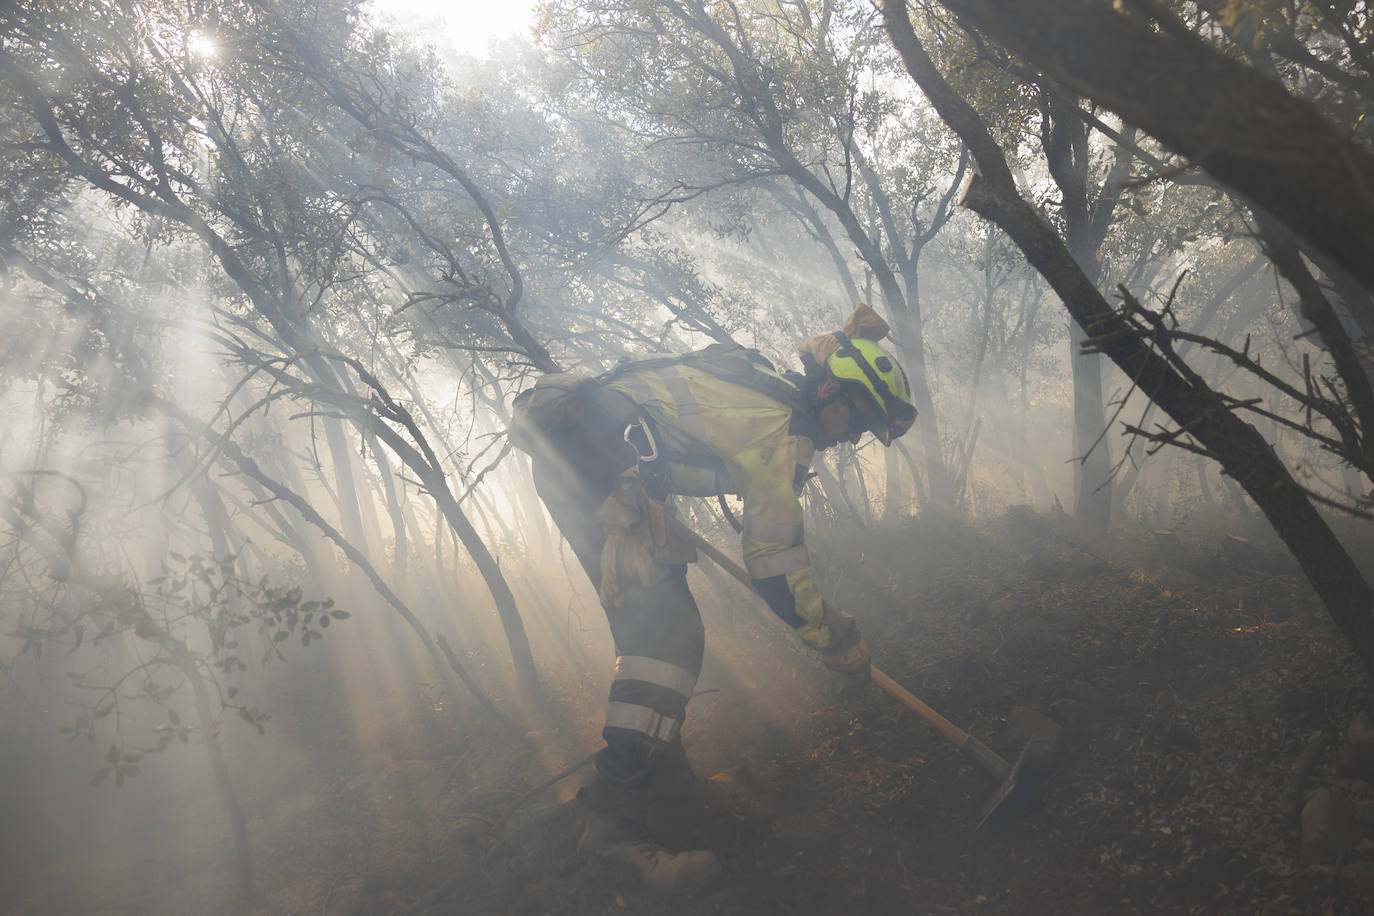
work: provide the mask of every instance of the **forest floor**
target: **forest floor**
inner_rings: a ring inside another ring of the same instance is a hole
[[[693,702],[685,738],[695,768],[729,786],[734,804],[671,838],[683,846],[708,845],[722,857],[726,880],[714,894],[686,902],[646,896],[628,869],[581,861],[574,852],[582,822],[577,803],[566,801],[579,775],[532,797],[526,793],[554,771],[508,765],[462,781],[444,792],[451,829],[408,861],[390,861],[365,878],[343,912],[576,916],[587,914],[888,914],[1367,913],[1374,910],[1369,838],[1332,865],[1300,864],[1299,815],[1307,792],[1326,784],[1367,803],[1369,786],[1337,775],[1339,736],[1371,698],[1370,685],[1292,562],[1276,550],[1222,537],[1225,547],[1188,548],[1149,536],[1100,551],[1076,541],[1065,524],[1015,509],[982,525],[936,526],[918,520],[847,541],[847,554],[816,550],[833,598],[857,613],[883,670],[1007,757],[1017,753],[1005,730],[1016,705],[1050,712],[1063,726],[1052,766],[1034,800],[978,828],[978,811],[996,783],[876,687],[857,697],[836,692],[824,676],[796,670],[806,657],[762,658],[750,673],[722,677],[720,692]],[[752,700],[751,688],[781,680],[793,684],[791,715]],[[483,758],[501,760],[502,748],[486,747]]]
[[[716,892],[692,901],[649,897],[626,868],[581,860],[575,850],[584,820],[573,796],[592,768],[550,781],[595,750],[610,663],[604,624],[585,583],[573,589],[563,634],[540,631],[550,713],[528,735],[500,731],[449,705],[420,660],[388,668],[379,662],[406,646],[356,634],[378,664],[363,669],[315,652],[284,668],[268,735],[231,742],[230,769],[239,777],[261,897],[247,904],[233,892],[226,822],[205,782],[178,783],[196,754],[151,762],[144,775],[118,792],[79,791],[90,775],[76,757],[61,780],[58,755],[5,777],[19,799],[0,871],[0,911],[32,916],[46,913],[366,916],[407,913],[423,916],[836,916],[840,914],[1365,914],[1374,910],[1374,725],[1365,761],[1341,759],[1353,718],[1374,708],[1374,691],[1294,563],[1268,535],[1241,542],[1221,532],[1118,536],[1107,545],[1085,545],[1065,522],[1017,509],[973,524],[907,521],[808,537],[826,597],[861,620],[876,665],[1009,759],[1019,748],[1009,726],[1020,706],[1051,714],[1063,725],[1052,764],[1032,797],[980,828],[979,811],[997,783],[877,687],[847,692],[757,601],[704,562],[691,576],[708,626],[707,661],[683,736],[696,772],[727,787],[731,803],[697,818],[656,818],[665,842],[719,853],[726,873]],[[1337,855],[1303,855],[1300,811],[1323,792],[1329,805],[1321,822]],[[468,649],[473,666],[499,672],[509,660]],[[87,811],[99,798],[110,814],[98,823]],[[42,820],[63,831],[19,829]]]

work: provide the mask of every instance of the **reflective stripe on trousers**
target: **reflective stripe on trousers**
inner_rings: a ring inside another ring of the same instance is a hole
[[[654,658],[639,656],[621,656],[617,658],[615,677],[616,681],[638,681],[662,687],[674,691],[686,700],[690,699],[697,680],[696,675],[672,663]]]
[[[755,579],[764,579],[788,573],[809,567],[809,556],[805,545],[797,545],[782,551],[753,558],[746,558],[745,564],[751,577]]]
[[[788,524],[775,522],[754,516],[746,512],[743,521],[743,530],[745,537],[758,541],[763,541],[790,547],[802,544],[804,531],[802,523]]]
[[[608,704],[605,729],[618,729],[641,734],[655,741],[670,743],[681,728],[682,720],[665,716],[648,707],[629,703],[613,702]]]
[[[617,660],[616,673],[610,689],[605,728],[638,733],[654,741],[671,742],[681,727],[697,678],[696,674],[673,663],[652,657],[622,655]]]

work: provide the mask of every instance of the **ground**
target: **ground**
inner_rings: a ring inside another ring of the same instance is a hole
[[[582,824],[576,804],[564,801],[585,769],[530,795],[548,769],[506,768],[507,783],[445,787],[452,829],[423,854],[379,867],[342,911],[583,916],[587,914],[813,914],[1366,913],[1374,904],[1363,857],[1374,845],[1367,840],[1336,865],[1299,862],[1299,812],[1310,789],[1341,783],[1334,770],[1339,734],[1370,698],[1370,686],[1292,563],[1275,547],[1211,536],[1204,547],[1150,531],[1098,550],[1074,537],[1070,526],[1021,509],[981,525],[910,522],[817,548],[835,600],[856,611],[884,671],[1009,758],[1018,751],[1007,724],[1018,705],[1047,712],[1063,725],[1051,766],[998,816],[980,828],[978,810],[997,784],[930,729],[874,687],[858,695],[841,691],[801,653],[775,653],[718,675],[719,691],[693,701],[686,738],[696,769],[730,788],[730,810],[689,825],[674,841],[716,849],[727,872],[723,888],[697,901],[665,901],[646,896],[627,871],[579,860],[573,849]],[[755,697],[761,685],[783,682],[781,696]],[[1352,795],[1368,787],[1345,780]]]
[[[1374,912],[1374,758],[1351,771],[1346,735],[1371,704],[1371,685],[1291,560],[1257,528],[1240,540],[1224,531],[1119,534],[1106,544],[1085,544],[1066,521],[1016,509],[985,521],[940,524],[924,519],[810,535],[814,558],[829,599],[858,617],[880,668],[1005,757],[1016,756],[1018,707],[1041,711],[1062,725],[1052,761],[994,819],[979,827],[979,810],[998,784],[934,731],[877,688],[846,690],[749,595],[705,564],[691,574],[708,624],[707,664],[683,734],[694,769],[723,787],[728,804],[696,818],[655,817],[667,842],[716,850],[725,865],[724,885],[699,900],[655,900],[623,869],[575,855],[583,818],[573,797],[597,741],[597,710],[610,673],[604,645],[580,661],[570,644],[595,635],[594,606],[567,628],[569,646],[540,652],[549,703],[543,721],[515,734],[451,708],[422,658],[381,676],[311,653],[284,670],[267,736],[234,735],[230,760],[246,811],[260,897],[248,902],[234,893],[226,825],[214,796],[184,773],[197,751],[151,764],[123,790],[82,788],[90,773],[59,755],[5,784],[31,787],[6,812],[63,828],[8,831],[0,909],[24,916],[49,913],[363,916],[397,913],[474,916],[833,916],[837,914],[1350,914]],[[1340,835],[1335,854],[1303,852],[1300,811],[1319,809],[1328,806],[1324,829]],[[89,813],[96,800],[109,807],[102,823],[85,813],[54,817],[58,804]],[[404,650],[369,635],[363,640],[380,658]]]

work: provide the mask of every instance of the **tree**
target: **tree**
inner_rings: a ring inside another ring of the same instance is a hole
[[[359,495],[343,419],[360,434],[386,440],[421,478],[474,558],[492,592],[522,682],[537,685],[534,663],[510,589],[493,557],[451,496],[444,471],[417,425],[400,438],[360,399],[350,395],[349,367],[324,355],[341,326],[367,317],[358,304],[378,302],[377,258],[348,259],[358,213],[370,201],[368,185],[349,184],[338,163],[352,154],[328,135],[335,122],[358,114],[335,108],[315,84],[283,75],[302,69],[297,59],[278,56],[294,34],[273,6],[224,9],[209,3],[203,8],[144,15],[126,9],[92,17],[77,9],[58,16],[19,13],[4,22],[7,45],[0,53],[7,103],[25,115],[23,140],[10,148],[33,174],[48,174],[55,186],[85,185],[138,215],[146,231],[196,243],[234,287],[234,305],[218,310],[218,320],[239,327],[306,373],[310,385],[346,410],[317,418],[326,431],[344,533],[352,543],[368,546],[375,523],[371,501]],[[314,41],[344,47],[357,22],[352,5],[327,6],[310,20]],[[199,57],[188,43],[199,13],[213,22],[215,38],[234,52],[215,62]],[[488,236],[501,264],[509,263],[498,234]],[[373,53],[387,51],[385,39],[371,34]],[[373,236],[368,242],[384,251],[389,240]],[[487,213],[477,213],[478,224],[491,228]],[[462,188],[479,212],[484,203]]]
[[[553,4],[566,54],[601,100],[614,127],[664,147],[662,169],[695,192],[737,187],[783,176],[823,210],[875,279],[906,359],[915,404],[922,415],[920,428],[933,500],[947,501],[952,498],[928,376],[922,320],[914,293],[916,264],[929,237],[948,217],[945,193],[923,208],[930,186],[915,180],[898,189],[880,181],[887,150],[862,147],[866,120],[869,136],[897,120],[898,101],[861,88],[862,80],[880,80],[892,63],[872,26],[872,10],[856,4],[707,4],[694,0],[649,0],[626,4]],[[877,190],[869,220],[859,200],[870,188]],[[802,209],[798,217],[817,225]]]
[[[1374,672],[1374,592],[1304,490],[1259,433],[1237,415],[1252,405],[1211,388],[1177,351],[1178,340],[1207,341],[1179,331],[1168,301],[1158,310],[1147,309],[1123,287],[1123,308],[1113,309],[1077,263],[1063,238],[1021,197],[1002,152],[974,110],[951,89],[920,44],[902,1],[884,5],[888,30],[910,73],[949,125],[969,144],[980,171],[965,194],[965,205],[1001,226],[1045,277],[1095,349],[1109,356],[1145,394],[1179,425],[1174,429],[1152,434],[1137,428],[1134,432],[1214,458],[1255,501],[1302,566],[1312,584],[1365,667]],[[1344,412],[1339,399],[1297,390],[1236,352],[1210,341],[1209,345],[1276,386],[1300,404],[1322,411],[1343,437],[1327,443],[1349,460],[1363,453],[1359,431]]]
[[[302,647],[324,637],[332,621],[350,617],[330,599],[306,600],[301,588],[270,585],[266,576],[255,584],[234,574],[235,557],[170,554],[162,573],[140,588],[135,578],[102,567],[98,541],[113,534],[88,517],[85,490],[72,477],[58,472],[28,474],[0,510],[7,527],[5,571],[0,591],[28,611],[15,617],[22,656],[60,648],[69,659],[68,675],[82,698],[72,723],[61,730],[73,739],[110,740],[103,764],[92,776],[93,786],[109,780],[117,787],[139,774],[144,756],[197,739],[203,747],[231,828],[233,873],[244,895],[256,894],[246,818],[222,751],[225,714],[235,714],[261,733],[270,715],[241,699],[241,675],[249,670],[244,658],[261,652],[262,663],[282,658],[284,641],[299,634]],[[141,735],[136,731],[140,718],[130,710],[157,706],[159,723]],[[76,493],[74,505],[53,511],[73,499],[52,496],[38,482],[57,480]],[[125,645],[136,647],[135,653],[113,653],[122,665],[98,664],[95,656]],[[14,588],[38,579],[51,581],[50,589]],[[191,705],[195,723],[184,722],[176,707]]]
[[[1034,0],[1025,3],[990,0],[952,0],[943,4],[970,25],[1016,53],[1063,87],[1093,100],[1151,134],[1223,184],[1264,209],[1369,288],[1374,288],[1374,266],[1366,255],[1374,243],[1374,210],[1364,189],[1374,188],[1374,155],[1309,103],[1250,67],[1226,55],[1184,26],[1164,5],[1153,0],[1115,4],[1086,0]],[[1363,91],[1368,87],[1369,61],[1366,45],[1345,22],[1359,14],[1347,4],[1316,4],[1325,20],[1334,22],[1359,72],[1344,74]],[[1291,42],[1280,42],[1291,54],[1321,62],[1309,51],[1303,56]]]

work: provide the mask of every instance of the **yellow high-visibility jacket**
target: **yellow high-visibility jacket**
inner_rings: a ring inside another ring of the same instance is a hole
[[[651,418],[658,443],[669,463],[668,488],[671,493],[700,496],[734,493],[743,498],[743,557],[755,585],[772,609],[810,647],[822,650],[831,644],[821,594],[812,578],[803,529],[803,511],[798,497],[814,456],[815,417],[762,392],[723,379],[693,366],[650,359],[651,368],[636,368],[633,362],[615,372],[605,386],[629,397]]]

